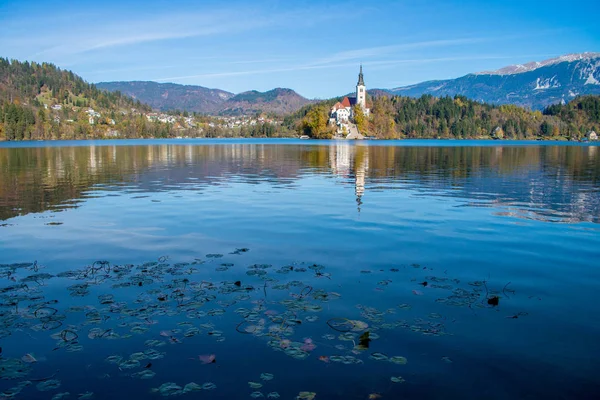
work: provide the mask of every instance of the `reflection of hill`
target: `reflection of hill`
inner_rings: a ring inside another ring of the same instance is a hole
[[[561,146],[497,147],[406,147],[355,145],[344,142],[330,145],[256,144],[185,145],[66,147],[26,148],[0,148],[0,220],[32,212],[72,207],[96,190],[152,191],[198,189],[211,185],[233,181],[247,183],[267,182],[276,185],[285,186],[309,174],[338,176],[354,186],[359,208],[364,194],[373,188],[393,190],[415,190],[423,193],[477,200],[507,207],[512,214],[544,219],[600,221],[600,199],[599,192],[600,160],[594,147]]]

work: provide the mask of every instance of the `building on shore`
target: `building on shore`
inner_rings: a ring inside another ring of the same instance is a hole
[[[354,118],[354,106],[358,105],[361,109],[364,115],[367,116],[370,114],[370,110],[367,106],[367,92],[362,68],[361,64],[356,87],[356,95],[353,97],[345,97],[341,102],[337,102],[331,109],[329,123],[337,126],[337,134],[349,134],[352,130]]]

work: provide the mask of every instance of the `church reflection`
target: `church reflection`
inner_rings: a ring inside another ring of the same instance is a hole
[[[332,173],[354,182],[356,200],[358,213],[360,212],[363,201],[363,196],[365,193],[365,181],[369,167],[369,146],[365,145],[356,145],[345,142],[340,142],[329,147],[329,162]]]

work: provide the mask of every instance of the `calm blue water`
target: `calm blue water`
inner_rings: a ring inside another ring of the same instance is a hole
[[[359,143],[285,140],[136,140],[130,141],[0,143],[0,265],[0,392],[18,387],[16,399],[49,399],[66,391],[73,400],[88,392],[96,399],[177,397],[230,399],[259,398],[301,398],[330,399],[426,399],[449,398],[528,399],[599,398],[600,325],[596,301],[600,280],[600,157],[597,146],[530,142],[432,141],[372,141]],[[214,355],[215,363],[203,364],[199,356]],[[173,382],[172,392],[153,390]],[[207,386],[197,392],[191,382]],[[273,374],[273,379],[261,379],[261,373]]]

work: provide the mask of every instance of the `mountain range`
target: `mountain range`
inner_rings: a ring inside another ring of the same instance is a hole
[[[95,85],[99,88],[110,91],[118,91],[151,106],[155,109],[163,111],[176,110],[198,112],[204,114],[234,115],[251,114],[264,112],[282,115],[293,112],[312,102],[290,89],[276,88],[266,92],[250,91],[237,94],[218,89],[210,89],[202,86],[182,85],[171,83],[161,83],[146,81],[131,81],[127,82],[102,82]]]
[[[577,53],[538,62],[508,66],[495,71],[487,71],[469,74],[455,79],[429,81],[408,86],[389,89],[373,89],[368,91],[371,96],[396,95],[419,97],[424,94],[430,94],[437,97],[462,95],[474,100],[494,104],[513,104],[537,110],[541,110],[551,104],[564,103],[580,95],[593,94],[600,94],[600,53]],[[121,92],[162,111],[175,110],[195,111],[206,114],[234,115],[264,112],[283,114],[293,112],[312,102],[290,89],[277,88],[266,92],[251,91],[235,94],[219,89],[211,89],[200,86],[182,85],[170,83],[135,82],[104,82],[96,84],[98,88]]]
[[[513,104],[537,110],[542,109],[552,104],[564,103],[580,95],[593,94],[600,94],[600,53],[581,53],[567,55],[539,62],[508,66],[495,71],[488,71],[470,74],[454,79],[429,81],[413,85],[387,90],[393,94],[414,97],[418,97],[424,94],[430,94],[437,97],[462,95],[474,100],[494,104]]]

